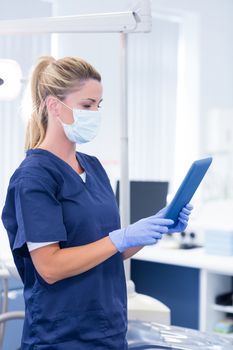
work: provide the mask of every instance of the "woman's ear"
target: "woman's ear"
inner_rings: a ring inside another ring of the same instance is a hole
[[[46,100],[46,104],[48,112],[48,114],[50,114],[54,116],[58,116],[60,114],[60,110],[61,106],[57,98],[51,95],[49,95]]]

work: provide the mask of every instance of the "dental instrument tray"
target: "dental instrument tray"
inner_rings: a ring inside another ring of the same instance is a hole
[[[208,158],[197,160],[193,162],[185,177],[177,191],[173,199],[169,205],[165,214],[165,218],[172,219],[175,223],[171,227],[175,226],[180,212],[185,205],[190,202],[190,201],[197,189],[205,175],[212,161],[212,157],[208,157]]]

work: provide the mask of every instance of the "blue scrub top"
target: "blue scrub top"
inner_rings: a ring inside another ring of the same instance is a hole
[[[118,253],[92,269],[79,275],[61,280],[51,285],[45,282],[35,269],[28,251],[26,242],[44,242],[59,241],[61,248],[80,246],[96,241],[106,236],[112,231],[120,227],[119,210],[107,175],[97,158],[78,152],[76,156],[81,166],[86,171],[86,182],[64,161],[50,152],[42,149],[32,149],[27,151],[27,156],[11,178],[2,215],[3,223],[8,233],[11,248],[16,266],[24,284],[25,312],[26,312],[21,349],[26,350],[70,350],[115,349],[120,350],[127,349],[126,339],[127,317],[127,303],[125,279],[122,255]]]

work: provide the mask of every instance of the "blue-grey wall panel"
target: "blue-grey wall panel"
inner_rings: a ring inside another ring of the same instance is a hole
[[[198,329],[199,309],[199,270],[197,269],[150,262],[134,260],[132,258],[131,265],[131,277],[135,284],[137,292],[151,296],[159,300],[168,306],[171,310],[171,324],[195,329]]]

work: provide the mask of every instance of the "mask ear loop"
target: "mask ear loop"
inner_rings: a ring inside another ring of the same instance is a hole
[[[72,111],[74,110],[71,108],[62,101],[60,99],[56,98],[57,100],[58,101],[64,105],[66,107]],[[60,122],[62,126],[72,125],[74,123],[68,124],[64,123],[60,118],[59,116],[58,119]]]
[[[72,111],[73,111],[73,109],[67,105],[62,101],[57,98],[56,99],[65,106]]]

